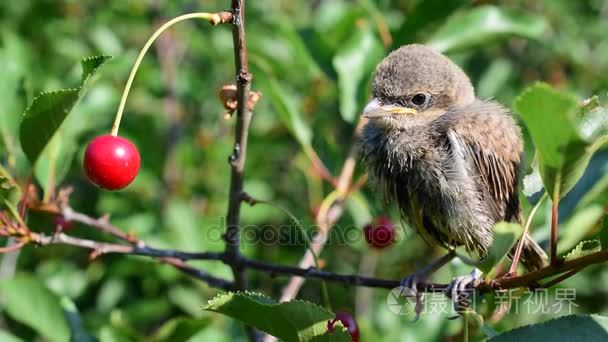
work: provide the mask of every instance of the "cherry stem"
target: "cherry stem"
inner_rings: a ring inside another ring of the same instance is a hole
[[[166,30],[173,25],[179,22],[190,19],[200,19],[211,20],[217,18],[217,14],[198,12],[196,13],[191,13],[179,16],[167,22],[157,29],[148,40],[140,52],[132,68],[123,92],[122,96],[111,131],[111,135],[117,136],[125,105],[129,92],[137,71],[145,55],[150,47],[159,36]]]
[[[519,241],[515,252],[513,258],[512,263],[508,272],[508,274],[515,274],[516,269],[519,262],[527,234],[528,234],[532,221],[537,211],[547,196],[546,191],[532,209],[526,221],[523,233]]]

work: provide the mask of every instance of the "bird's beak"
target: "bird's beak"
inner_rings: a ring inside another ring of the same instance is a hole
[[[367,118],[376,118],[401,115],[405,114],[409,114],[413,115],[417,114],[417,110],[413,108],[404,107],[393,105],[380,105],[380,101],[376,98],[374,98],[367,104],[362,113],[362,117]]]

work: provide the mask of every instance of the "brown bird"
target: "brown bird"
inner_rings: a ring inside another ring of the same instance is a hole
[[[495,102],[476,98],[472,84],[466,74],[448,58],[422,45],[406,45],[393,52],[378,65],[372,83],[373,98],[365,108],[362,116],[369,119],[363,129],[360,145],[361,155],[367,166],[369,174],[379,183],[388,202],[397,204],[403,215],[428,244],[444,246],[451,252],[416,274],[404,279],[403,284],[416,290],[416,283],[453,258],[456,246],[464,246],[468,252],[477,252],[481,257],[485,256],[493,241],[493,225],[500,221],[520,222],[521,213],[518,195],[519,168],[523,147],[520,129],[507,109]],[[546,253],[527,235],[524,244],[522,262],[530,271],[547,265]],[[449,291],[465,287],[473,278],[465,277],[452,284]]]

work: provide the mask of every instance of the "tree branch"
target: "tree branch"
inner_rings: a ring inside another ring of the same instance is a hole
[[[244,26],[245,0],[232,0],[233,26],[233,37],[235,56],[236,82],[237,88],[237,109],[235,135],[235,142],[232,154],[228,159],[231,166],[231,177],[228,209],[226,221],[227,225],[225,237],[226,247],[225,252],[234,276],[236,288],[242,290],[247,289],[247,280],[246,275],[241,265],[240,240],[240,222],[241,194],[243,190],[244,167],[247,153],[248,133],[252,114],[247,105],[251,84],[252,75],[248,72],[248,60]]]

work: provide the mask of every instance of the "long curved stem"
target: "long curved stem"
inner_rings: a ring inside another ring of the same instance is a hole
[[[526,221],[523,233],[519,241],[515,252],[513,258],[508,274],[515,274],[516,269],[519,262],[527,234],[528,234],[532,221],[537,211],[547,196],[547,193],[545,192],[532,209]]]
[[[167,22],[157,29],[148,40],[140,52],[131,70],[129,77],[125,86],[112,128],[111,135],[116,136],[118,133],[119,128],[127,98],[137,71],[145,55],[150,47],[159,36],[166,30],[173,25],[179,22],[190,19],[199,19],[212,20],[218,14],[199,12],[197,13],[191,13],[179,16]]]

